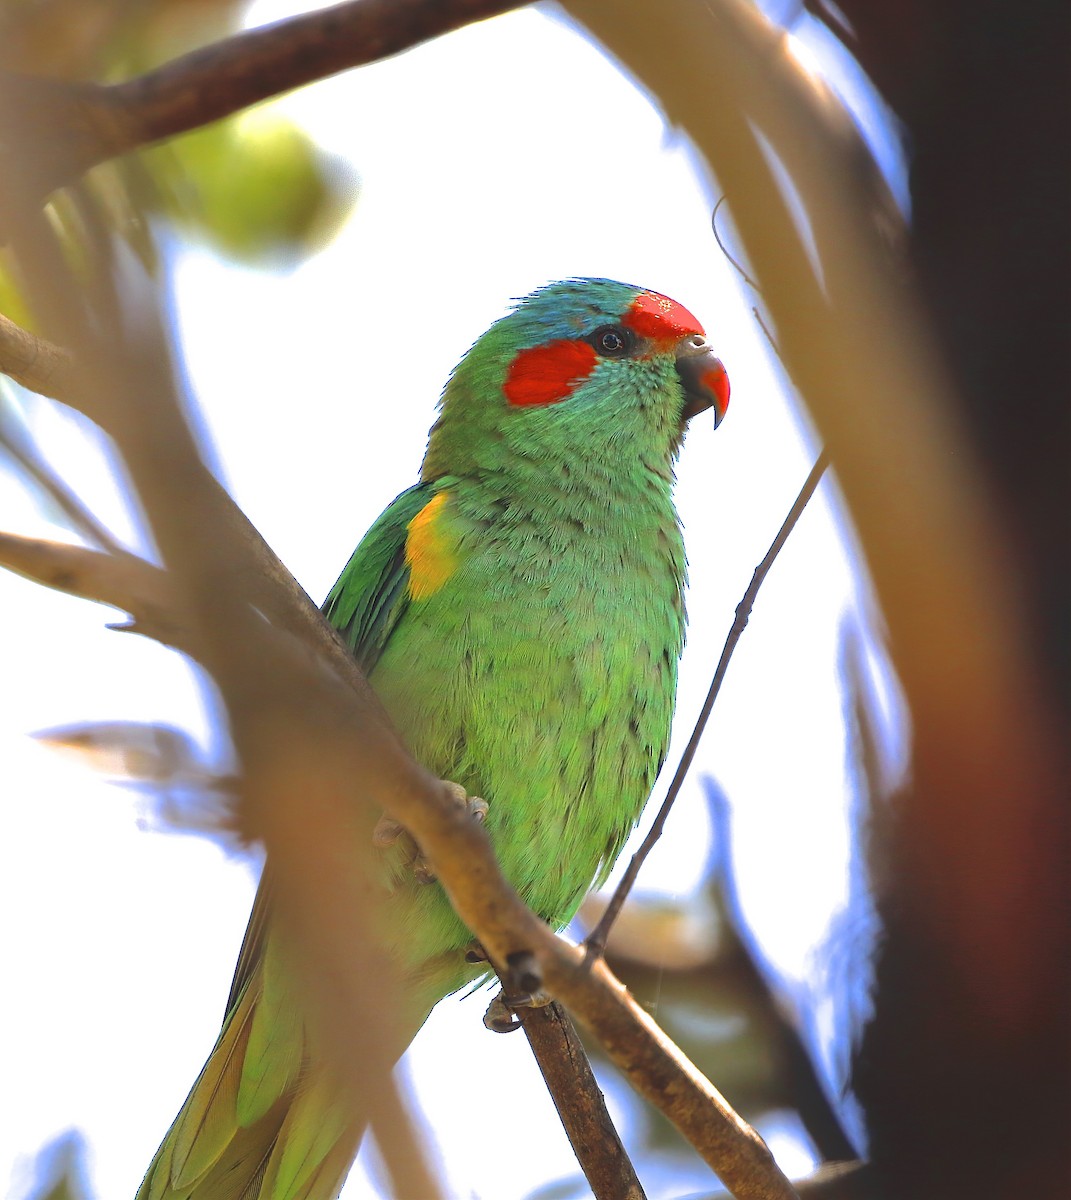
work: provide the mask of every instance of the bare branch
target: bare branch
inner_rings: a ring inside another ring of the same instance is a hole
[[[0,445],[43,490],[67,517],[72,527],[88,541],[94,543],[107,552],[121,554],[124,550],[119,543],[79,498],[36,452],[31,443],[16,431],[8,427],[5,417],[0,413]]]
[[[27,389],[42,395],[62,400],[71,391],[72,358],[66,351],[30,333],[0,314],[0,372],[8,376]]]
[[[527,1009],[520,1013],[520,1021],[575,1154],[596,1200],[645,1200],[645,1193],[611,1119],[583,1046],[565,1010],[557,1002],[546,1006]]]
[[[752,579],[739,604],[707,694],[693,730],[652,827],[631,861],[595,928],[584,942],[590,954],[600,955],[604,952],[610,930],[631,890],[646,858],[662,834],[670,811],[677,798],[697,750],[725,676],[729,661],[746,626],[758,592],[772,565],[815,490],[829,463],[828,455],[824,450],[817,459],[792,507],[765,556],[754,572]]]
[[[7,108],[28,124],[35,144],[33,192],[39,200],[95,165],[136,148],[208,124],[264,100],[353,67],[380,60],[465,25],[521,6],[522,0],[353,0],[247,31],[195,51],[142,76],[117,84],[69,83],[0,72],[0,109]]]
[[[800,1200],[874,1200],[878,1193],[878,1182],[870,1165],[865,1162],[853,1161],[823,1163],[811,1176],[793,1181]],[[694,1196],[690,1200],[725,1200],[725,1192],[719,1192],[704,1196]]]
[[[181,613],[178,595],[166,572],[136,556],[123,551],[104,553],[75,545],[25,537],[0,531],[0,565],[36,582],[69,594],[108,605],[130,614],[134,619],[134,625],[123,627],[200,658],[200,646],[191,621]]]

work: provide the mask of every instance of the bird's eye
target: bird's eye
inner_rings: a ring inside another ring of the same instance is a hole
[[[593,347],[600,356],[612,358],[621,357],[629,353],[633,345],[633,336],[630,330],[622,326],[604,326],[596,330],[591,336],[590,341]]]

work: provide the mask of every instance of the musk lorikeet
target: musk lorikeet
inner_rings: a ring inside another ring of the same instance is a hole
[[[362,540],[326,601],[324,612],[346,639],[410,749],[432,771],[486,801],[485,825],[505,874],[530,906],[555,927],[566,924],[593,883],[605,877],[644,806],[666,751],[684,634],[685,553],[672,497],[673,465],[689,417],[711,407],[717,424],[728,406],[729,382],[695,318],[680,305],[652,291],[603,279],[571,279],[538,289],[480,337],[448,380],[417,484],[392,502]],[[301,1017],[272,928],[267,887],[261,884],[218,1042],[144,1178],[137,1200],[330,1200],[339,1194],[364,1124],[334,1094],[326,1073],[310,1064]],[[464,957],[473,940],[437,883],[422,882],[402,838],[381,851],[391,946],[407,982],[409,1039],[436,1003],[482,973]]]

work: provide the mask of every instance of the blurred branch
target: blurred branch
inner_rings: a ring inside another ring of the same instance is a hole
[[[793,1181],[799,1200],[878,1200],[877,1183],[872,1167],[867,1163],[857,1161],[828,1162],[819,1167],[812,1175]],[[692,1196],[689,1200],[725,1200],[725,1193],[719,1192],[704,1197]]]
[[[729,661],[746,626],[759,590],[775,560],[814,492],[829,463],[829,455],[822,450],[768,551],[753,573],[752,578],[737,608],[709,689],[694,727],[654,823],[630,863],[597,924],[585,940],[585,946],[590,955],[602,955],[610,930],[631,890],[646,858],[662,834],[670,811],[680,791],[697,750],[725,676]]]
[[[37,454],[30,444],[15,431],[7,427],[4,413],[0,415],[0,445],[38,485],[67,517],[74,530],[91,543],[95,543],[109,553],[124,554],[121,545],[82,502]]]
[[[27,389],[45,396],[60,399],[70,390],[73,365],[70,355],[62,349],[30,333],[0,313],[0,371]]]
[[[204,473],[205,500],[213,507],[213,521],[230,527],[230,536],[242,544],[242,553],[234,567],[244,573],[251,600],[282,625],[307,639],[312,649],[332,661],[334,667],[360,688],[362,682],[354,660],[330,627],[320,619],[315,605],[262,539],[259,533],[206,469],[197,464]],[[91,364],[77,364],[72,352],[26,330],[0,315],[0,371],[33,391],[68,404],[105,428],[116,424],[116,414],[109,414],[92,398],[95,382]],[[126,600],[149,600],[151,612],[156,591],[146,574],[141,577],[147,591],[130,588],[136,575],[135,558],[125,554],[91,516],[86,521],[86,509],[72,496],[73,509],[63,502],[69,491],[49,473],[49,482],[37,476],[85,534],[115,554],[121,565],[116,573],[101,560],[80,560],[79,571],[91,570],[94,586],[112,590],[112,596],[65,587],[60,589],[117,606],[142,619],[145,634],[156,637],[154,620],[146,614],[144,602],[138,610],[129,607]],[[59,545],[50,543],[48,555],[54,564],[61,552]],[[42,550],[31,561],[44,562]],[[25,548],[16,551],[28,563]],[[169,641],[167,634],[157,640]]]
[[[645,1193],[613,1123],[583,1047],[568,1015],[558,1003],[519,1011],[520,1021],[570,1142],[596,1200],[645,1200]]]
[[[166,572],[138,557],[121,550],[105,553],[70,544],[25,537],[0,531],[0,565],[41,584],[82,598],[106,604],[126,612],[134,618],[134,623],[122,629],[140,633],[199,658],[201,653],[192,621],[182,613],[173,583]]]
[[[31,164],[30,198],[40,201],[58,187],[71,183],[88,168],[139,147],[203,126],[264,100],[352,67],[377,61],[465,25],[521,6],[521,0],[353,0],[241,33],[181,57],[139,77],[116,84],[74,83],[0,72],[0,111],[5,108],[25,122],[37,148]]]

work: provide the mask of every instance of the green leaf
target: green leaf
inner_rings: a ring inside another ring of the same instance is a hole
[[[0,313],[24,329],[35,331],[34,324],[30,311],[24,299],[19,285],[7,262],[4,251],[0,248]]]
[[[334,236],[351,211],[358,192],[357,178],[348,165],[319,151],[305,132],[268,106],[259,108],[183,136],[148,152],[167,215],[223,253],[247,264],[274,266],[291,263],[319,249]]]

